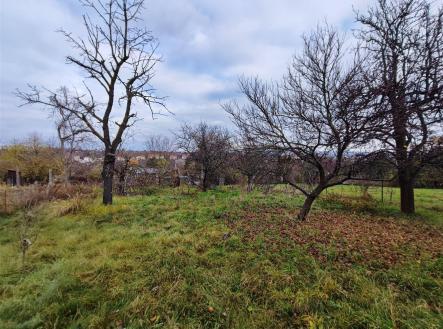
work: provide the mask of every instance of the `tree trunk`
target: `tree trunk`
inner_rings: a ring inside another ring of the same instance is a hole
[[[414,190],[414,178],[406,172],[399,171],[399,175],[400,195],[400,201],[401,205],[400,206],[401,212],[409,214],[415,213]]]
[[[248,176],[247,179],[247,193],[252,192],[254,184],[254,176]]]
[[[207,174],[205,170],[202,170],[201,173],[201,177],[202,181],[201,186],[202,191],[205,192],[207,191]]]
[[[297,218],[302,221],[305,220],[311,208],[313,203],[315,200],[317,196],[309,195],[305,200],[301,210],[300,211]]]
[[[106,152],[103,165],[102,177],[103,181],[103,203],[104,205],[108,205],[112,204],[113,198],[113,180],[115,161],[115,157],[112,153],[108,152]]]

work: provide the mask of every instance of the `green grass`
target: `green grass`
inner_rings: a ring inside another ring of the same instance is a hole
[[[345,266],[333,260],[324,262],[315,257],[302,245],[287,243],[275,246],[268,242],[274,238],[272,230],[258,233],[253,239],[246,239],[241,230],[231,228],[246,214],[254,214],[258,228],[266,209],[274,209],[278,215],[294,217],[303,199],[280,192],[264,195],[257,191],[247,195],[236,188],[228,187],[205,193],[166,189],[153,191],[152,195],[116,198],[114,206],[103,207],[98,200],[84,201],[60,201],[42,205],[34,211],[31,226],[26,233],[34,240],[22,264],[19,242],[23,218],[20,213],[0,218],[0,328],[289,328],[440,328],[443,321],[443,257],[415,257],[406,262],[388,267],[373,268],[362,261]],[[442,230],[437,224],[443,195],[442,191],[418,190],[417,205],[420,215],[434,230]],[[341,198],[325,198],[315,204],[314,214],[348,214],[340,209]],[[370,211],[394,213],[395,203]],[[343,193],[352,193],[349,187],[343,187]],[[282,238],[275,235],[275,242]]]
[[[415,198],[416,214],[410,217],[419,219],[422,218],[437,224],[443,225],[443,189],[435,189],[417,188],[415,191]],[[381,187],[371,186],[368,190],[369,195],[375,200],[372,207],[373,210],[380,214],[391,216],[405,216],[399,213],[400,201],[400,193],[399,188],[391,187],[384,187],[383,192],[383,204],[382,201],[382,191]],[[340,185],[329,189],[322,194],[335,193],[343,197],[361,196],[361,190],[359,186],[347,185]]]

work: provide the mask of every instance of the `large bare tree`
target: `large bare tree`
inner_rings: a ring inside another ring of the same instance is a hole
[[[414,182],[421,169],[439,155],[429,151],[432,143],[432,137],[441,132],[443,119],[443,6],[436,8],[426,1],[422,0],[378,0],[377,4],[368,10],[366,14],[357,13],[357,20],[363,25],[357,34],[369,55],[367,59],[368,69],[377,74],[373,80],[380,99],[379,116],[384,118],[384,122],[378,129],[378,138],[384,147],[392,156],[393,162],[396,167],[401,194],[401,212],[410,213],[415,212],[414,199]]]
[[[286,76],[280,84],[267,84],[258,79],[240,79],[240,87],[248,102],[244,107],[235,103],[226,105],[225,108],[239,129],[257,144],[277,151],[287,159],[292,159],[299,166],[300,161],[311,168],[315,175],[314,184],[309,186],[290,178],[292,175],[285,175],[286,182],[306,195],[304,204],[298,216],[301,220],[305,219],[314,201],[325,188],[342,183],[351,177],[357,157],[349,151],[365,144],[367,140],[367,133],[371,118],[367,109],[370,101],[367,95],[365,76],[362,70],[362,61],[355,52],[348,53],[348,48],[344,48],[344,40],[334,29],[326,25],[303,37],[304,48],[302,53],[295,56]]]
[[[157,42],[150,32],[140,25],[141,16],[144,0],[82,0],[80,1],[87,10],[87,14],[83,15],[83,23],[86,30],[86,38],[77,38],[70,33],[63,30],[61,31],[77,53],[67,56],[67,63],[74,65],[85,73],[87,78],[81,87],[82,91],[69,91],[64,88],[54,91],[32,87],[30,91],[19,91],[18,95],[27,103],[44,105],[51,108],[62,109],[82,121],[89,132],[101,141],[104,147],[104,157],[102,174],[103,184],[103,204],[112,204],[112,186],[117,149],[122,141],[125,131],[136,122],[137,114],[134,109],[135,102],[142,103],[154,114],[153,104],[162,104],[163,99],[157,96],[151,84],[155,66],[159,61],[155,54]],[[104,100],[98,100],[101,94],[105,95]]]

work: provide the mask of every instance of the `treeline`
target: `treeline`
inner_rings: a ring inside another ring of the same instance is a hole
[[[100,182],[100,167],[101,161],[94,163],[82,163],[74,161],[72,152],[80,150],[80,145],[76,148],[69,151],[64,150],[56,143],[46,141],[41,137],[35,134],[33,134],[23,140],[14,142],[8,145],[0,147],[0,176],[5,183],[8,179],[8,172],[14,172],[13,175],[19,175],[21,184],[26,184],[41,183],[45,184],[49,182],[49,175],[52,174],[54,181],[65,182],[72,182],[78,180],[84,182]],[[102,152],[93,152],[99,154]]]

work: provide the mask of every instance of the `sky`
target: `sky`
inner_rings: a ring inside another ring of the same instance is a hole
[[[242,101],[242,97],[238,90],[238,77],[243,76],[258,76],[267,80],[278,80],[284,75],[292,56],[301,50],[301,36],[315,28],[317,24],[326,21],[351,37],[354,24],[354,10],[364,11],[375,0],[156,0],[147,0],[142,14],[143,22],[159,41],[158,53],[163,59],[156,68],[156,74],[152,81],[158,95],[166,97],[166,105],[171,114],[166,113],[153,119],[147,109],[138,104],[136,110],[141,119],[134,128],[128,148],[141,149],[146,138],[151,135],[172,135],[184,123],[194,124],[202,121],[235,129],[220,105],[234,99]],[[74,87],[81,86],[84,78],[81,71],[65,63],[65,56],[74,53],[61,34],[56,32],[61,28],[80,36],[84,35],[81,16],[85,9],[75,0],[0,0],[0,145],[22,139],[28,135],[36,133],[47,139],[53,138],[56,134],[54,125],[46,110],[38,106],[20,106],[21,102],[14,94],[16,89],[26,90],[27,84],[54,89],[60,86]]]

